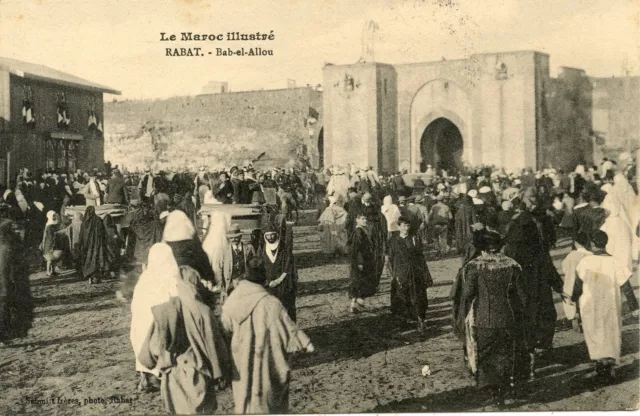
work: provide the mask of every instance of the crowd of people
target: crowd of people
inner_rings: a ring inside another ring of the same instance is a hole
[[[623,168],[606,159],[601,166],[587,169],[580,165],[570,174],[552,169],[511,173],[486,167],[451,175],[428,167],[424,175],[378,174],[371,168],[333,167],[325,171],[261,170],[248,166],[210,171],[204,167],[193,173],[176,171],[129,173],[105,164],[104,175],[96,170],[67,175],[19,173],[15,185],[4,191],[0,212],[0,257],[1,273],[0,342],[26,335],[33,319],[25,257],[13,255],[18,251],[37,251],[49,276],[55,276],[58,267],[72,268],[91,284],[119,276],[131,285],[131,342],[141,391],[159,391],[168,412],[180,414],[211,413],[216,409],[216,391],[231,384],[237,413],[283,413],[288,412],[289,356],[296,351],[314,352],[312,341],[297,325],[296,300],[298,276],[294,254],[293,213],[305,202],[316,206],[322,253],[336,261],[345,256],[349,264],[349,312],[356,314],[367,309],[366,299],[376,295],[385,271],[391,278],[390,311],[422,332],[429,329],[427,288],[434,284],[427,262],[456,254],[464,258],[451,290],[454,331],[461,341],[465,362],[480,387],[491,387],[500,405],[507,391],[535,377],[536,362],[552,349],[557,316],[552,291],[561,295],[568,320],[583,333],[600,382],[612,381],[621,350],[621,289],[632,311],[639,308],[628,278],[637,262],[640,233],[640,205],[631,167]],[[245,238],[230,214],[216,210],[202,222],[196,214],[201,206],[213,204],[250,204],[277,207],[263,226]],[[554,266],[549,252],[563,235],[570,238],[574,248],[562,264],[563,278]],[[126,207],[118,223],[113,215]],[[83,213],[70,206],[87,206]],[[119,299],[128,301],[122,290]]]
[[[433,284],[427,261],[451,254],[451,248],[464,260],[452,287],[454,331],[462,342],[465,361],[480,387],[492,388],[498,403],[503,403],[506,392],[535,377],[536,361],[548,355],[552,347],[557,317],[552,292],[560,294],[571,325],[583,332],[591,359],[595,361],[596,382],[612,382],[620,358],[621,338],[621,289],[632,312],[639,308],[629,280],[638,258],[638,243],[640,239],[640,202],[634,180],[635,166],[617,169],[614,161],[604,160],[601,166],[586,169],[581,165],[569,174],[553,169],[507,173],[500,169],[482,168],[455,176],[439,175],[429,166],[425,175],[414,176],[412,186],[406,184],[407,175],[372,176],[352,168],[352,175],[346,175],[347,169],[336,168],[328,185],[329,205],[319,219],[324,253],[334,256],[350,252],[352,284],[349,294],[352,312],[357,313],[364,305],[364,298],[375,295],[384,264],[388,264],[392,276],[390,305],[392,313],[417,324],[419,331],[429,324],[424,321],[428,302],[425,289]],[[562,236],[571,238],[573,249],[563,263],[564,281],[553,264],[550,251]]]

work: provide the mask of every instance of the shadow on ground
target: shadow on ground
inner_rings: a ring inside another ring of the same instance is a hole
[[[449,319],[438,319],[449,315],[449,311],[444,311],[427,312],[428,329],[423,333],[416,331],[416,324],[411,324],[388,313],[379,314],[338,322],[334,324],[312,327],[305,330],[313,342],[316,348],[316,353],[308,356],[300,356],[295,360],[294,368],[306,368],[329,362],[357,359],[367,357],[382,351],[405,346],[437,337],[447,332],[443,328],[451,323]]]
[[[32,347],[41,347],[59,344],[68,344],[76,342],[89,341],[100,339],[104,339],[121,336],[129,333],[129,329],[125,328],[120,329],[111,330],[98,333],[81,335],[82,336],[66,336],[54,339],[45,340],[39,341],[10,344],[9,348],[18,348],[31,346]]]
[[[335,265],[348,264],[348,257],[343,256],[337,258],[323,253],[319,251],[308,251],[304,252],[300,252],[294,253],[296,268],[301,269],[319,267],[327,265]]]
[[[544,404],[551,403],[604,387],[593,380],[593,367],[589,363],[589,357],[586,345],[582,342],[574,344],[554,349],[550,355],[539,363],[540,367],[536,372],[536,379],[522,386],[521,395],[516,401],[512,400],[507,409],[516,408],[525,404]],[[455,412],[476,410],[490,403],[490,394],[485,391],[480,391],[471,385],[461,388],[427,395],[423,397],[391,402],[371,409],[368,413],[414,412],[418,409],[431,412]],[[640,361],[636,359],[631,363],[618,367],[613,385],[617,385],[640,377]],[[640,352],[640,345],[637,328],[627,330],[622,333],[622,355],[633,354]],[[575,410],[581,410],[577,405]]]
[[[38,297],[34,298],[35,305],[42,306],[69,305],[79,303],[84,303],[103,299],[107,297],[114,297],[114,290],[110,288],[99,288],[96,292],[82,293],[74,293],[56,296],[42,297]]]
[[[48,309],[36,311],[35,316],[37,318],[49,317],[58,316],[62,316],[74,313],[81,312],[93,312],[105,310],[117,307],[118,305],[111,303],[104,304],[87,304],[73,307],[69,308],[63,308],[50,310]]]

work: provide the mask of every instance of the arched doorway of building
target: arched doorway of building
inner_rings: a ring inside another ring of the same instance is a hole
[[[324,166],[324,143],[323,132],[323,128],[321,128],[321,129],[318,136],[317,146],[319,158],[318,163],[318,167],[323,168]]]
[[[448,174],[454,174],[462,169],[463,138],[458,127],[447,118],[437,118],[430,123],[425,129],[422,135],[420,143],[421,158],[422,160],[420,166],[421,172],[425,171],[429,165],[438,170],[442,169],[446,170]]]

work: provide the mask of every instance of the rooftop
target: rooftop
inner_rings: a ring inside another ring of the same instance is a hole
[[[34,64],[10,58],[0,57],[0,69],[4,69],[17,76],[25,78],[49,82],[51,83],[73,87],[81,89],[100,92],[117,95],[121,95],[121,92],[106,86],[89,81],[64,72],[53,69],[42,65]]]

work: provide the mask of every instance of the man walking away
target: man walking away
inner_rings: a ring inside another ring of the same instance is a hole
[[[436,198],[437,202],[431,209],[429,216],[429,222],[433,224],[434,236],[436,240],[438,254],[441,256],[446,256],[450,250],[447,242],[448,238],[448,231],[449,223],[453,217],[450,209],[444,202],[444,196],[441,192]]]

